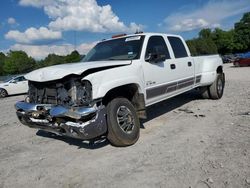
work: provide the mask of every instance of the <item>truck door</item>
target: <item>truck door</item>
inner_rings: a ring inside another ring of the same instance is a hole
[[[170,66],[172,62],[168,48],[164,38],[161,36],[152,36],[150,37],[149,37],[145,53],[144,61],[143,64],[143,68],[145,81],[146,97],[146,101],[147,105],[149,105],[161,100],[175,90],[177,84],[173,82],[178,79],[178,75],[175,72]],[[156,53],[165,54],[165,60],[154,62],[147,61],[148,57],[152,54],[158,54]]]
[[[166,59],[164,61],[156,62],[149,62],[145,61],[143,66],[144,70],[145,81],[146,95],[146,101],[147,105],[155,103],[168,97],[188,90],[193,87],[195,79],[194,78],[194,64],[192,59],[187,52],[186,47],[181,39],[177,37],[171,36],[164,39],[162,36],[151,36],[148,41],[148,42],[145,54],[145,60],[149,54],[156,53],[165,54]]]
[[[175,58],[174,62],[172,62],[174,65],[176,70],[175,71],[176,77],[178,81],[178,90],[183,89],[190,87],[192,87],[194,83],[194,73],[195,69],[194,65],[193,58],[189,56],[189,55],[187,52],[187,46],[183,45],[185,44],[183,40],[181,38],[174,36],[167,36],[168,40],[171,46],[173,58],[174,60]]]

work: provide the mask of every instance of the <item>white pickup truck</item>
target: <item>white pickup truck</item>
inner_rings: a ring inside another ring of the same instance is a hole
[[[223,70],[222,61],[219,55],[192,57],[184,40],[180,36],[158,33],[139,33],[131,35],[123,35],[115,36],[110,39],[100,42],[86,55],[82,62],[71,64],[57,65],[36,70],[24,76],[29,82],[29,89],[28,96],[25,100],[16,103],[17,116],[23,124],[33,128],[41,129],[61,135],[82,139],[92,139],[101,136],[106,135],[111,144],[118,146],[126,146],[134,144],[139,139],[140,127],[140,123],[139,118],[146,118],[146,107],[195,88],[199,89],[203,97],[214,99],[220,99],[223,94],[225,80]]]

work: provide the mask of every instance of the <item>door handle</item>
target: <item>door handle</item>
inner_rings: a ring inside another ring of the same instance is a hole
[[[188,65],[189,67],[192,66],[192,62],[188,62]]]
[[[170,64],[170,68],[173,69],[177,68],[176,67],[176,65],[174,64]]]

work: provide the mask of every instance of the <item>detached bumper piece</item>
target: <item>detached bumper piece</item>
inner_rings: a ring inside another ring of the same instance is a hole
[[[17,102],[15,105],[17,116],[21,123],[29,127],[34,128],[40,129],[55,133],[59,135],[71,137],[81,139],[91,139],[102,135],[107,132],[106,115],[106,109],[104,106],[96,107],[72,107],[68,108],[63,106],[58,105],[44,104],[34,104],[25,102]]]

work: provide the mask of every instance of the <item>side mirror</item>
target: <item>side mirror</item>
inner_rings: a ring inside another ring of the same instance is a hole
[[[149,53],[147,57],[146,56],[145,61],[149,62],[156,63],[163,61],[167,60],[166,59],[166,55],[165,54],[153,53]]]
[[[15,83],[16,85],[17,81],[16,80],[12,80],[11,83]]]

